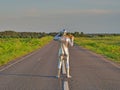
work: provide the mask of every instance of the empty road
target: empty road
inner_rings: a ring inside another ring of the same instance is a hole
[[[60,79],[58,79],[55,77],[57,73],[57,58],[58,50],[59,46],[57,42],[53,41],[47,45],[40,49],[34,52],[19,59],[12,62],[7,65],[0,67],[0,90],[120,90],[120,66],[110,62],[103,57],[99,55],[93,53],[89,51],[78,46],[71,47],[70,50],[70,68],[72,77],[71,79],[67,79],[65,73],[62,72],[62,74]]]

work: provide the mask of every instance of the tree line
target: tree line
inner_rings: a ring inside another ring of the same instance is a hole
[[[8,31],[2,31],[4,32],[0,32],[0,38],[39,38],[43,37],[47,35],[47,33],[43,32],[22,32]]]
[[[42,32],[17,32],[9,30],[7,31],[0,32],[0,38],[40,38],[46,36],[50,35],[48,36],[54,36],[59,32],[52,32],[48,33]],[[71,34],[75,36],[75,37],[82,36],[84,35],[82,31],[81,33],[77,32],[71,33],[69,31],[68,34]]]
[[[54,36],[59,32],[52,32],[48,33],[42,32],[17,32],[9,30],[7,31],[0,32],[0,38],[40,38],[46,36],[50,35],[48,36]],[[67,33],[70,34],[71,34],[76,37],[92,37],[97,36],[101,37],[108,36],[120,36],[120,34],[118,34],[114,33],[114,34],[103,33],[99,34],[101,33],[97,34],[85,34],[82,32],[71,32],[73,33],[69,32]]]

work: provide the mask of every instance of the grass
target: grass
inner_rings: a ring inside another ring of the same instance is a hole
[[[0,66],[5,64],[16,58],[20,57],[29,53],[37,49],[42,47],[48,43],[52,40],[52,37],[51,36],[47,36],[45,37],[38,39],[40,38],[1,38],[0,41]]]
[[[90,37],[92,38],[85,37],[75,38],[75,43],[86,48],[95,52],[99,54],[101,54],[105,56],[111,60],[115,62],[120,63],[120,36],[107,36],[105,37]]]

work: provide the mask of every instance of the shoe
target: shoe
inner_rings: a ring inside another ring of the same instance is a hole
[[[58,68],[58,73],[56,77],[56,78],[60,78],[60,74],[61,70],[59,69]]]
[[[67,78],[72,78],[72,76],[68,75]]]
[[[56,78],[60,78],[61,77],[57,75]]]
[[[69,68],[67,70],[67,78],[71,78],[73,76],[70,75]]]

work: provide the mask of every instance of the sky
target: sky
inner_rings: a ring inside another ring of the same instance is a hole
[[[120,0],[0,0],[0,31],[11,30],[19,32],[57,32],[63,29],[64,28],[69,32],[75,32],[94,33],[120,33]]]

